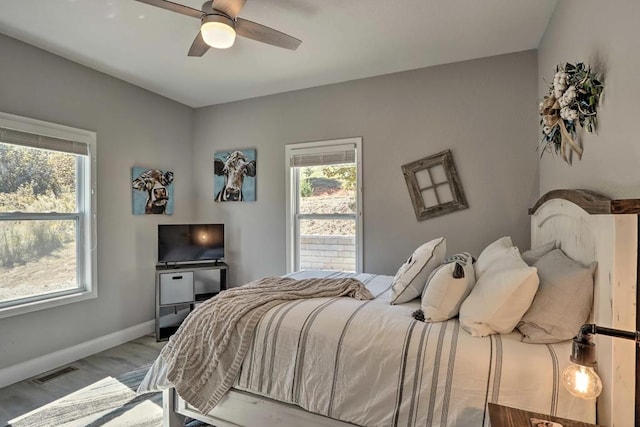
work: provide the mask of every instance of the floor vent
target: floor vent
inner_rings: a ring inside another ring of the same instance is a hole
[[[32,382],[39,384],[43,384],[65,374],[78,370],[79,369],[71,366],[68,366],[63,368],[47,373],[39,377],[33,379]]]

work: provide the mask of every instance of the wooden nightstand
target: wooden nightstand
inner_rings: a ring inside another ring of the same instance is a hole
[[[600,427],[594,424],[586,423],[532,412],[492,403],[489,403],[489,412],[492,427],[532,427],[531,418],[558,423],[564,427]],[[547,427],[543,423],[541,427]]]

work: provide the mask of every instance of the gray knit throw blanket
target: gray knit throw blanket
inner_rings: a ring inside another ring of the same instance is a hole
[[[361,282],[353,278],[326,279],[320,278],[297,280],[289,278],[273,277],[258,280],[237,288],[230,289],[203,303],[198,309],[191,313],[162,350],[161,355],[167,364],[167,379],[173,383],[178,394],[186,401],[206,414],[211,411],[234,383],[251,342],[258,322],[267,311],[275,306],[285,302],[300,299],[326,297],[352,297],[359,300],[374,299],[372,295]]]

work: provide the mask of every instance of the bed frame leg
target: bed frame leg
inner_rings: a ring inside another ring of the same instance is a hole
[[[184,427],[184,416],[180,415],[175,412],[175,389],[171,388],[163,390],[163,420],[162,427]]]

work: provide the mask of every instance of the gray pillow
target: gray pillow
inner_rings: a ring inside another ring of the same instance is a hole
[[[530,343],[554,343],[570,339],[577,334],[581,325],[586,322],[591,311],[593,299],[593,274],[596,267],[596,262],[589,266],[585,266],[568,257],[559,249],[554,249],[541,257],[534,265],[537,269],[540,282],[538,290],[530,307],[518,324],[518,329],[524,336],[523,341]]]
[[[555,240],[547,243],[532,249],[525,251],[521,254],[522,258],[529,266],[533,266],[541,257],[545,255],[552,250],[557,248]]]

